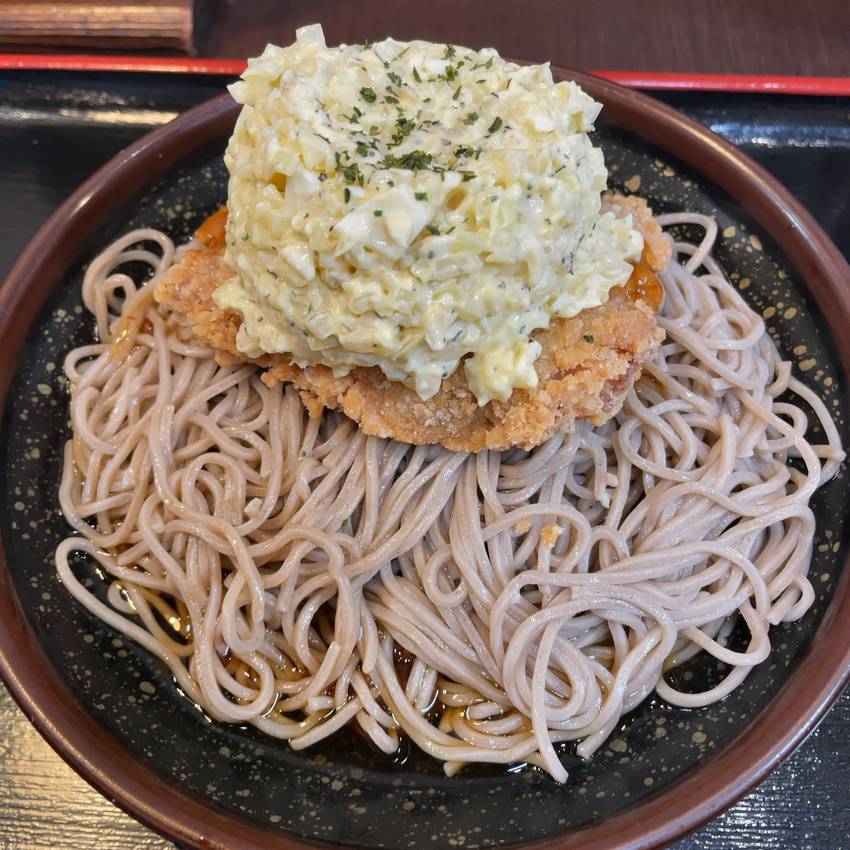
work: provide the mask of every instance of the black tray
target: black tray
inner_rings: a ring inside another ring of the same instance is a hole
[[[199,102],[220,93],[230,78],[219,75],[13,71],[0,75],[0,280],[39,225],[96,168],[139,136]],[[849,260],[850,254],[850,98],[696,92],[657,93],[655,95],[727,137],[768,168],[805,203]],[[845,848],[850,827],[850,695],[846,693],[810,740],[756,791],[696,835],[677,844],[678,850],[782,847],[800,850],[837,850]],[[72,850],[170,847],[99,798],[78,779],[69,779],[52,759],[4,692],[0,696],[0,847],[58,846]],[[34,805],[33,788],[40,789],[42,805]],[[84,795],[86,805],[74,805]]]

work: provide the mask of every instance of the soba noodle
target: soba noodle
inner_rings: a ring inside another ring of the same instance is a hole
[[[90,612],[163,660],[185,694],[220,722],[249,723],[301,750],[353,721],[386,754],[397,750],[402,733],[453,772],[466,762],[534,763],[562,782],[567,777],[554,745],[572,739],[586,758],[603,743],[624,715],[653,692],[674,706],[700,707],[724,698],[770,653],[769,626],[801,617],[815,598],[807,577],[815,529],[808,499],[844,459],[836,429],[821,399],[794,378],[757,317],[709,255],[717,228],[709,217],[665,215],[662,225],[699,224],[706,234],[700,246],[676,243],[660,320],[667,339],[614,421],[556,436],[535,450],[471,455],[364,436],[350,420],[333,413],[310,419],[293,387],[268,389],[254,365],[224,366],[153,302],[150,285],[140,287],[118,269],[130,260],[145,263],[160,275],[179,253],[162,232],[135,230],[108,247],[87,270],[82,297],[96,320],[101,343],[72,350],[64,366],[72,387],[71,424],[60,493],[61,509],[78,534],[59,545],[56,560],[61,581]],[[682,693],[664,679],[665,671],[704,651],[731,667],[722,682],[702,693]],[[111,579],[106,604],[80,582],[69,559],[76,550],[87,554]],[[791,400],[777,400],[788,391],[810,407],[826,436],[822,446],[807,442],[808,414]],[[750,636],[747,648],[736,652],[725,644],[739,614]]]

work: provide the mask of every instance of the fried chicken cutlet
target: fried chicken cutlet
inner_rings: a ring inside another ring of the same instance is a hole
[[[612,289],[606,303],[567,319],[554,317],[548,327],[532,333],[543,349],[535,364],[539,385],[532,389],[515,389],[509,399],[479,406],[461,367],[443,381],[438,393],[425,401],[403,384],[388,379],[379,368],[354,367],[347,376],[337,377],[325,366],[298,367],[284,354],[266,355],[254,361],[265,370],[262,379],[266,384],[293,383],[311,415],[319,415],[324,408],[338,409],[357,422],[364,433],[416,444],[440,444],[454,451],[504,450],[515,446],[530,449],[583,418],[599,425],[617,413],[643,365],[655,353],[664,336],[655,319],[664,292],[656,276],[668,263],[672,249],[643,199],[611,195],[603,197],[603,208],[624,216],[630,213],[645,242],[644,254],[626,285]],[[195,337],[215,349],[217,361],[223,365],[249,360],[236,347],[236,337],[241,321],[239,314],[218,308],[211,295],[234,274],[224,261],[225,207],[208,219],[196,234],[200,246],[191,250],[157,282],[154,297],[190,329]]]

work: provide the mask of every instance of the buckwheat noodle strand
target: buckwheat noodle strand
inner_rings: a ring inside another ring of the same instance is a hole
[[[807,577],[815,528],[809,498],[836,471],[844,456],[837,431],[823,402],[792,375],[763,326],[710,256],[717,225],[704,215],[662,216],[662,225],[699,225],[706,235],[700,244],[675,243],[674,260],[663,277],[666,295],[660,318],[667,339],[615,419],[595,430],[583,425],[529,452],[464,454],[367,437],[338,413],[309,419],[294,388],[268,388],[253,365],[218,366],[212,353],[153,303],[151,285],[139,286],[120,269],[130,261],[146,263],[156,277],[182,254],[162,232],[135,230],[112,244],[91,264],[83,285],[83,300],[95,318],[101,342],[73,350],[66,359],[73,435],[66,446],[59,502],[76,534],[59,545],[55,561],[63,584],[89,611],[163,660],[188,698],[221,722],[250,723],[300,750],[353,722],[386,754],[398,749],[400,733],[443,763],[449,775],[468,762],[530,762],[566,780],[554,744],[575,739],[582,757],[598,749],[624,715],[654,691],[673,706],[701,707],[723,698],[770,654],[769,626],[801,617],[815,598]],[[721,682],[704,693],[683,693],[667,682],[664,673],[703,651],[732,668]],[[72,568],[74,552],[86,553],[111,580],[105,603],[82,584]],[[737,652],[725,644],[737,617],[747,626],[749,646]],[[816,415],[826,442],[808,442],[809,415],[794,398]]]

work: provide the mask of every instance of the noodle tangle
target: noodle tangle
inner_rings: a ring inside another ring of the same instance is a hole
[[[710,257],[717,226],[703,215],[679,214],[660,217],[662,225],[699,224],[706,236],[699,245],[678,242],[663,281],[666,295],[659,319],[667,338],[614,419],[595,429],[583,425],[530,451],[462,453],[364,436],[350,420],[332,412],[310,419],[293,387],[268,388],[254,364],[222,365],[121,269],[132,260],[160,275],[182,252],[157,230],[135,230],[112,244],[90,265],[83,287],[84,304],[95,316],[100,342],[70,351],[64,366],[73,393],[59,502],[74,532],[56,551],[58,575],[72,595],[94,615],[162,659],[185,694],[218,721],[252,725],[300,750],[354,722],[378,749],[393,754],[402,734],[454,772],[469,762],[533,763],[563,782],[567,776],[554,745],[573,740],[585,758],[603,743],[625,714],[654,692],[673,706],[700,707],[724,698],[770,653],[769,626],[801,618],[815,598],[807,576],[815,529],[809,498],[836,470],[844,457],[836,428],[820,398],[795,379],[757,317]],[[723,681],[703,693],[682,693],[665,680],[665,672],[703,651],[730,666]],[[84,586],[72,567],[76,551],[96,562],[111,582],[105,602]],[[726,640],[739,618],[750,636],[745,650],[731,650]],[[808,442],[808,414],[793,397],[814,413],[825,436],[822,445]]]

